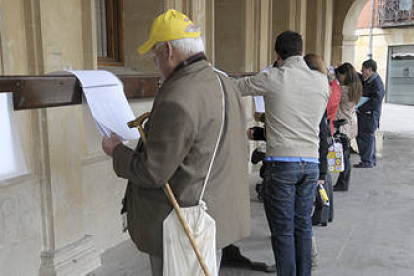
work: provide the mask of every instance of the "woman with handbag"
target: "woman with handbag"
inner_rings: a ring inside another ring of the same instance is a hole
[[[333,191],[347,191],[349,187],[349,183],[351,175],[350,144],[350,140],[355,138],[357,135],[357,120],[355,108],[361,97],[362,93],[362,84],[358,75],[354,67],[349,63],[344,63],[335,69],[335,73],[340,83],[341,91],[341,99],[336,118],[335,120],[346,119],[348,123],[339,127],[339,132],[345,135],[340,139],[343,146],[345,170],[340,173]]]

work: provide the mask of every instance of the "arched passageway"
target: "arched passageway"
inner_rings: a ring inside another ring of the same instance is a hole
[[[359,16],[361,12],[368,0],[345,0],[343,1],[336,1],[334,8],[333,19],[333,26],[332,37],[333,35],[332,44],[332,64],[335,65],[335,64],[347,61],[350,62],[354,62],[354,47],[358,37],[356,36],[357,22]]]

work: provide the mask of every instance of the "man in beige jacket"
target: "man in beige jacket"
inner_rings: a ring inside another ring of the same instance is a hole
[[[319,124],[326,109],[329,92],[327,76],[308,67],[302,57],[302,38],[298,33],[291,31],[285,31],[276,38],[275,51],[279,66],[269,68],[254,76],[236,80],[236,86],[243,96],[251,95],[256,96],[260,95],[264,97],[266,112],[266,166],[263,192],[264,205],[272,236],[272,244],[276,262],[278,276],[311,276],[311,261],[312,235],[311,214],[319,172],[318,167]]]
[[[222,120],[222,95],[219,78],[223,85],[225,100],[225,114],[224,127],[218,149],[204,196],[208,209],[208,213],[216,220],[217,234],[217,250],[249,235],[250,223],[246,142],[244,133],[245,125],[245,118],[241,98],[237,95],[232,81],[216,73],[206,60],[200,32],[186,16],[174,10],[169,10],[154,21],[149,39],[138,50],[141,55],[152,50],[162,84],[155,99],[149,120],[145,128],[148,139],[146,145],[139,143],[135,151],[123,145],[115,134],[110,139],[103,138],[103,150],[113,158],[113,166],[117,175],[129,180],[126,196],[126,204],[129,232],[138,249],[149,254],[153,275],[162,275],[162,222],[173,209],[162,188],[168,181],[181,207],[197,205],[219,133]]]

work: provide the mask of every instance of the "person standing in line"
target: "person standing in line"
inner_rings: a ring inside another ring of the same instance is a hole
[[[330,124],[328,127],[328,112],[332,118],[336,115],[338,104],[336,91],[334,91],[335,88],[339,88],[339,85],[335,86],[331,84],[336,84],[336,80],[333,79],[328,72],[321,57],[316,54],[310,53],[304,56],[304,60],[310,69],[315,70],[327,75],[330,87],[330,95],[328,101],[326,112],[324,114],[319,126],[319,178],[317,183],[323,185],[328,195],[330,204],[327,206],[323,205],[319,200],[315,200],[314,209],[312,216],[312,225],[319,225],[326,226],[329,220],[331,209],[333,212],[333,203],[332,180],[328,172],[327,165],[328,143],[328,134],[331,129]],[[317,268],[317,256],[318,254],[316,237],[313,234],[312,241],[312,275]]]
[[[322,184],[328,195],[330,204],[327,206],[323,205],[320,201],[316,200],[314,211],[312,217],[312,224],[317,225],[321,224],[326,227],[328,221],[332,221],[333,217],[333,198],[332,179],[328,171],[328,166],[327,157],[329,145],[328,141],[328,137],[332,137],[331,124],[328,123],[333,121],[336,115],[340,99],[340,88],[335,79],[327,70],[321,57],[316,54],[310,53],[304,56],[304,60],[310,69],[319,71],[327,76],[330,87],[330,94],[326,110],[319,126],[319,177],[318,184]]]
[[[265,101],[266,117],[266,165],[263,194],[265,210],[271,233],[272,246],[275,257],[278,276],[311,276],[311,269],[312,227],[311,216],[319,173],[318,164],[319,124],[325,111],[329,95],[329,87],[326,75],[311,69],[306,65],[302,55],[302,36],[296,32],[286,30],[276,38],[275,48],[276,56],[279,66],[266,69],[254,76],[234,80],[242,96],[263,96]]]
[[[341,89],[338,81],[333,70],[327,70],[328,81],[329,83],[331,92],[330,96],[328,100],[327,109],[327,117],[330,129],[330,133],[332,137],[333,136],[334,130],[333,121],[335,120],[336,116],[339,106],[341,98]]]
[[[351,174],[351,169],[352,165],[350,157],[350,141],[356,137],[358,129],[357,126],[357,118],[355,108],[361,97],[362,93],[362,84],[358,75],[358,74],[354,68],[350,63],[344,63],[334,70],[340,83],[341,91],[341,100],[336,118],[338,120],[346,118],[347,122],[345,125],[338,127],[340,132],[345,135],[341,140],[343,147],[345,170],[340,173],[335,186],[334,187],[334,191],[348,191]]]
[[[379,127],[380,118],[383,99],[385,95],[385,91],[382,79],[377,72],[377,63],[371,59],[363,62],[361,71],[362,73],[363,96],[365,100],[362,104],[358,104],[357,112],[358,124],[358,134],[356,139],[361,160],[359,164],[354,164],[354,168],[371,168],[375,167],[377,162],[376,153],[376,143],[375,132]]]
[[[152,276],[163,276],[163,222],[172,210],[172,206],[162,188],[168,181],[180,206],[185,207],[197,205],[208,169],[220,131],[223,109],[222,104],[223,96],[225,101],[225,118],[218,149],[203,199],[208,207],[207,211],[216,221],[217,244],[216,248],[220,249],[249,235],[250,229],[250,206],[248,184],[244,110],[242,102],[231,80],[217,73],[206,60],[200,31],[186,15],[174,10],[169,10],[154,20],[149,39],[137,49],[140,54],[151,52],[158,70],[162,84],[156,96],[149,119],[145,127],[147,141],[145,145],[140,141],[135,151],[124,145],[114,133],[111,138],[103,138],[102,145],[104,151],[113,158],[113,168],[118,177],[129,179],[124,201],[127,214],[128,232],[139,250],[149,254]]]

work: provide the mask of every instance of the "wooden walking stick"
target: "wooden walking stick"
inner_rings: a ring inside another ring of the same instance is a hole
[[[164,191],[165,191],[178,217],[180,222],[183,227],[186,234],[192,246],[202,268],[204,272],[205,276],[211,276],[211,275],[197,245],[192,234],[191,233],[186,221],[182,215],[180,208],[171,188],[168,182],[164,185]],[[142,126],[145,120],[149,117],[150,113],[146,112],[134,120],[129,122],[128,121],[128,127],[131,128],[137,127],[140,134],[143,142],[145,144],[147,143],[147,139]]]

